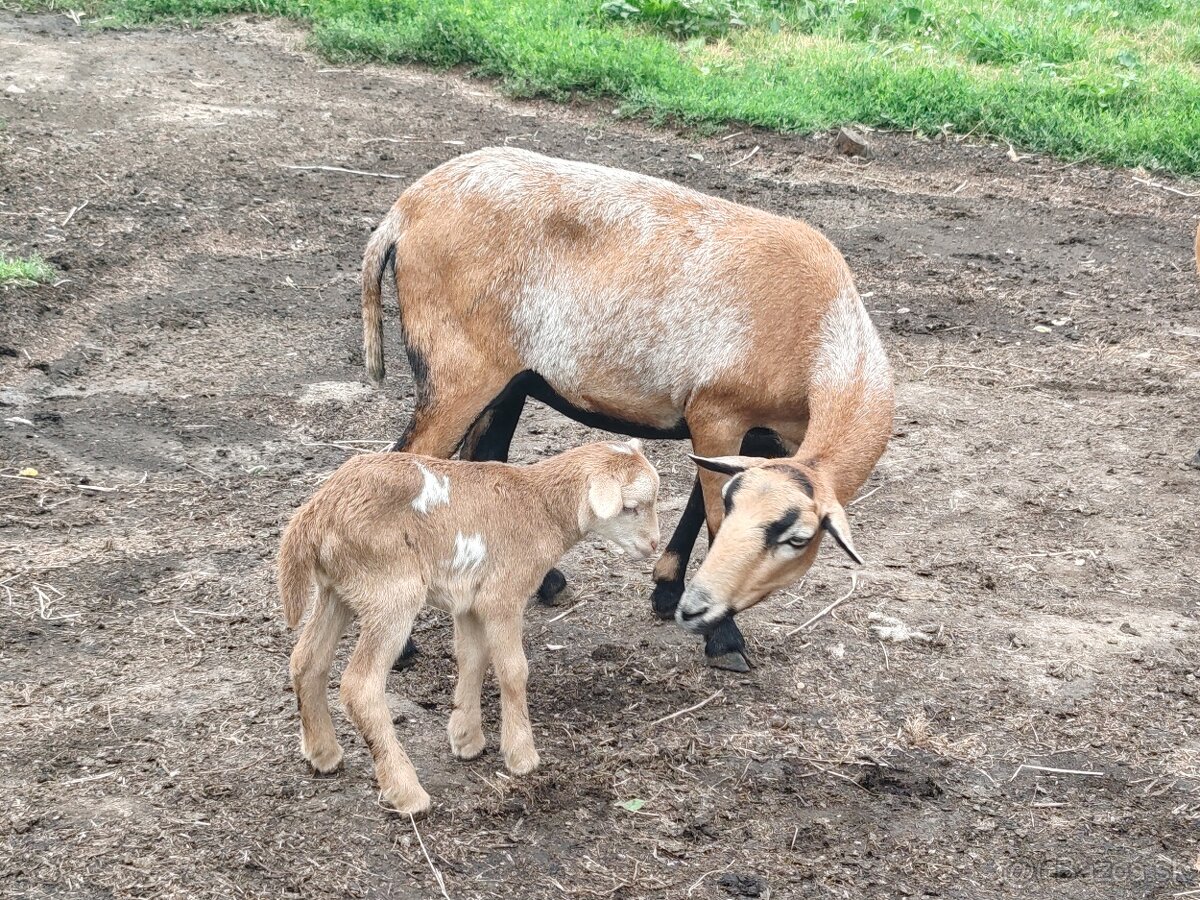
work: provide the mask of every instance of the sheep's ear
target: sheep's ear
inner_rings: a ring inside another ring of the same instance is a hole
[[[744,471],[753,462],[745,457],[735,456],[730,456],[710,458],[689,454],[689,456],[698,467],[725,475],[735,475]]]
[[[833,508],[826,511],[821,523],[822,528],[829,533],[841,548],[859,565],[865,565],[864,561],[855,549],[851,538],[850,527],[845,511],[842,506],[835,504]]]
[[[588,499],[589,505],[594,515],[601,520],[611,519],[617,516],[623,508],[623,498],[619,481],[611,475],[596,475],[589,481]]]

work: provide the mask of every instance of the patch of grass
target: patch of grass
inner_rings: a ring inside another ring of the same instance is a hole
[[[415,61],[439,66],[470,65],[477,74],[498,76],[514,94],[562,97],[574,92],[620,99],[624,110],[707,125],[732,121],[791,131],[825,129],[849,122],[930,132],[944,128],[1003,138],[1020,147],[1109,163],[1200,174],[1200,2],[1193,0],[193,0],[95,0],[117,24],[170,18],[193,20],[239,12],[280,15],[312,24],[314,44],[336,60]]]
[[[25,258],[13,258],[0,253],[0,286],[12,284],[23,285],[28,285],[48,282],[54,277],[54,269],[39,256],[33,256]]]

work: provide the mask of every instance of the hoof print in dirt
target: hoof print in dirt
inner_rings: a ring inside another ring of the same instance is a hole
[[[944,793],[938,784],[926,776],[902,769],[874,767],[866,770],[858,780],[859,785],[874,793],[885,794],[923,799],[933,799]]]
[[[758,876],[726,872],[719,877],[718,885],[726,891],[730,896],[739,897],[760,898],[760,900],[767,900],[772,895],[766,880]]]

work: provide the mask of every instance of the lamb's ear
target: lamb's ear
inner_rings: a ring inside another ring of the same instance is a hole
[[[624,507],[620,482],[611,475],[604,474],[594,476],[589,480],[588,501],[589,505],[594,515],[601,520],[611,519],[618,515]]]
[[[755,465],[759,465],[766,461],[751,457],[737,456],[727,456],[711,458],[688,454],[698,467],[725,475],[736,475]]]
[[[643,452],[643,445],[641,440],[637,438],[631,438],[628,442],[629,446],[636,452]]]
[[[835,504],[832,508],[827,510],[821,522],[822,528],[828,532],[842,549],[859,565],[865,565],[864,561],[855,549],[851,538],[850,527],[845,511],[841,505]]]

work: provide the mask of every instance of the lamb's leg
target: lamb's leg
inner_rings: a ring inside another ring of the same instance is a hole
[[[361,633],[342,678],[341,697],[349,716],[366,741],[374,760],[376,777],[385,800],[399,812],[416,816],[425,814],[430,806],[430,798],[421,785],[411,761],[398,740],[385,699],[386,678],[390,665],[407,639],[420,603],[416,598],[397,595],[381,605],[362,621]]]
[[[448,734],[452,750],[456,757],[465,760],[475,759],[484,751],[485,741],[481,725],[480,699],[482,682],[488,668],[489,658],[487,641],[483,625],[473,612],[455,616],[455,649],[458,671],[453,710],[448,725]]]
[[[314,607],[291,657],[290,666],[294,691],[301,720],[301,752],[317,772],[324,774],[332,773],[340,766],[343,752],[337,741],[328,705],[327,691],[330,670],[338,641],[352,618],[352,613],[329,588],[321,588]]]
[[[524,600],[516,606],[515,614],[488,619],[485,623],[488,645],[501,692],[501,748],[507,768],[515,775],[525,775],[536,769],[540,760],[534,745],[526,698],[528,666],[522,643],[522,617]]]

